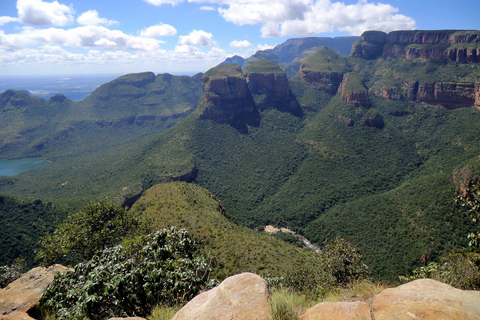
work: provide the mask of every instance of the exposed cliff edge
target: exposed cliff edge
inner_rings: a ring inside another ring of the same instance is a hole
[[[256,105],[259,110],[263,110],[273,108],[283,111],[290,112],[296,115],[302,115],[302,110],[295,97],[290,89],[287,77],[286,72],[277,65],[269,61],[257,61],[247,66],[244,70],[247,83]]]
[[[247,125],[258,126],[260,121],[260,115],[255,104],[244,75],[239,65],[233,64],[216,66],[209,70],[202,78],[202,84],[204,93],[199,106],[204,108],[202,113],[199,119],[209,119],[221,123],[227,123],[231,125],[241,132],[248,132]]]
[[[338,54],[326,47],[324,47],[308,57],[303,62],[300,67],[300,78],[306,83],[314,86],[318,89],[332,95],[336,94],[343,79],[343,75],[349,70],[345,60],[341,58]]]
[[[430,59],[436,61],[455,61],[459,63],[473,63],[480,62],[480,31],[470,30],[466,31],[462,30],[414,30],[410,31],[394,31],[387,34],[379,31],[368,31],[363,33],[360,39],[353,44],[351,55],[355,57],[360,57],[366,59],[374,59],[379,57],[388,58],[398,58],[415,59],[419,58]]]
[[[362,82],[362,80],[358,74],[354,73],[346,73],[343,78],[342,82],[338,90],[341,96],[341,100],[355,106],[364,106],[369,104],[368,90],[367,89]]]

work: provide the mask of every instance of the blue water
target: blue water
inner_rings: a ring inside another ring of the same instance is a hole
[[[48,162],[43,160],[39,158],[23,158],[25,159],[9,160],[0,160],[0,176],[14,176],[20,173],[37,168],[41,167],[48,164]]]

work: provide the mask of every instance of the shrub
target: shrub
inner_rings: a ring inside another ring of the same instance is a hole
[[[25,260],[21,258],[19,258],[15,260],[14,264],[13,264],[9,266],[0,266],[0,288],[4,288],[5,287],[10,283],[17,279],[21,276],[24,271],[25,273],[26,265]]]
[[[90,261],[76,265],[74,272],[64,274],[57,276],[52,284],[46,290],[40,301],[39,309],[49,312],[56,312],[59,319],[82,319],[86,317],[92,320],[123,316],[148,316],[155,305],[161,304],[169,306],[182,303],[194,297],[207,283],[210,270],[204,258],[196,256],[196,245],[185,229],[172,228],[158,231],[154,234],[129,242],[127,246],[118,246],[106,249],[99,255],[94,256]]]
[[[70,213],[65,221],[59,224],[53,234],[48,234],[43,237],[40,242],[41,248],[37,254],[36,260],[43,260],[44,265],[48,265],[58,262],[77,262],[81,260],[88,260],[104,249],[112,246],[120,242],[120,240],[138,227],[139,223],[133,214],[120,206],[111,203],[103,202],[92,204],[88,204],[83,211],[76,213]]]
[[[271,295],[269,301],[269,309],[271,313],[272,320],[296,320],[298,319],[302,309],[309,306],[304,296],[298,293],[292,291],[288,289],[283,288],[274,291]]]
[[[430,262],[425,266],[415,269],[412,275],[407,277],[401,276],[399,277],[400,281],[405,282],[426,278],[430,278],[450,285],[461,289],[478,290],[480,289],[480,273],[479,269],[480,259],[480,254],[472,252],[466,253],[459,252],[461,253],[452,253],[446,254],[441,258],[439,263],[435,262]]]

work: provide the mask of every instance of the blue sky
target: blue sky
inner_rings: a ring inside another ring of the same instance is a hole
[[[283,42],[288,38],[310,36],[336,36],[359,35],[366,30],[377,30],[388,31],[406,29],[479,29],[480,0],[381,0],[377,2],[366,0],[347,1],[325,0],[96,0],[60,0],[54,1],[32,0],[0,0],[0,75],[47,74],[123,73],[149,71],[157,73],[169,72],[177,74],[208,70],[230,56],[236,54],[247,57],[259,50],[272,47]]]

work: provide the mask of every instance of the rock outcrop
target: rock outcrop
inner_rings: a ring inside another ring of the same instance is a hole
[[[372,319],[379,320],[404,319],[420,319],[425,320],[448,319],[455,320],[459,319],[468,320],[480,319],[480,291],[463,291],[430,279],[421,279],[393,288],[384,290],[375,297],[368,301],[344,302],[331,302],[321,303],[309,309],[301,316],[299,320],[317,320],[362,319],[368,320]]]
[[[308,57],[303,62],[300,67],[300,75],[303,81],[308,84],[314,86],[320,90],[332,95],[336,94],[343,79],[343,75],[349,70],[344,59],[341,59],[339,55],[328,48],[324,47]]]
[[[381,292],[374,300],[372,304],[375,317],[376,320],[401,319],[480,319],[480,291],[464,291],[430,279],[421,279],[400,286],[396,288],[388,289]]]
[[[217,287],[201,294],[196,297],[184,306],[171,320],[209,320],[213,319],[220,320],[228,320],[232,319],[239,320],[270,320],[270,314],[267,303],[268,296],[267,285],[266,281],[259,276],[251,273],[243,273],[226,279]]]
[[[384,121],[382,116],[378,113],[374,113],[373,115],[364,120],[364,124],[371,127],[375,127],[380,129],[384,127]]]
[[[400,58],[413,59],[422,58],[437,61],[455,61],[459,63],[473,63],[480,62],[480,31],[446,30],[436,30],[432,31],[422,30],[413,30],[409,31],[394,31],[387,34],[379,31],[370,31],[364,32],[359,40],[352,45],[351,56],[367,59],[374,59],[379,57],[388,58]]]
[[[272,62],[266,61],[256,61],[249,65],[244,70],[246,79],[249,89],[252,94],[256,105],[259,110],[263,110],[271,108],[277,109],[281,111],[285,111],[300,115],[302,112],[301,108],[292,92],[291,92],[286,74],[279,66]]]
[[[260,119],[259,113],[249,89],[244,75],[239,65],[231,64],[218,66],[209,70],[202,78],[202,84],[204,92],[200,105],[205,107],[199,119],[208,119],[222,123],[228,123],[242,132],[247,132],[247,125],[259,125]]]
[[[33,308],[40,299],[45,289],[53,280],[56,273],[69,271],[72,270],[60,265],[54,265],[48,268],[38,267],[33,269],[26,273],[3,289],[0,290],[0,319],[10,320],[21,319],[32,319],[27,312]]]
[[[461,108],[470,107],[480,108],[480,84],[471,82],[447,82],[423,83],[416,81],[409,82],[401,80],[403,88],[393,87],[388,88],[374,85],[369,92],[386,100],[399,100],[405,98],[415,102],[441,106],[450,110]]]
[[[343,77],[343,79],[338,91],[340,93],[342,101],[343,101],[355,106],[364,106],[369,104],[368,90],[363,84],[360,77],[355,73],[346,73]]]

